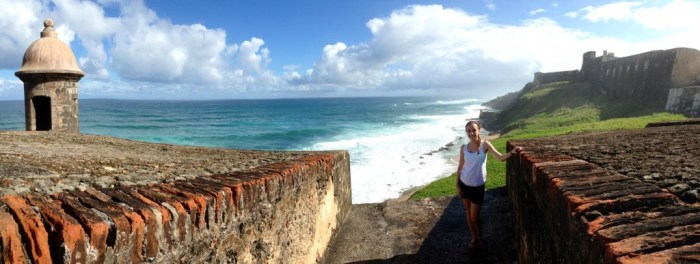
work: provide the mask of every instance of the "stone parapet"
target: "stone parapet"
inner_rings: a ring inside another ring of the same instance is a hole
[[[570,71],[546,72],[548,73],[536,72],[534,75],[534,82],[540,85],[557,82],[569,82],[578,81],[580,77],[579,76],[579,70],[574,70]]]
[[[641,129],[508,142],[508,150],[520,145],[527,150],[509,160],[507,177],[520,263],[700,263],[700,207],[696,197],[699,188],[700,166],[697,161],[700,154],[700,143],[697,139],[700,125],[681,124],[674,126],[669,125]]]
[[[244,169],[144,184],[99,186],[94,184],[55,192],[7,192],[0,199],[0,258],[6,263],[307,263],[314,263],[323,256],[328,243],[350,209],[351,203],[349,156],[346,151],[325,151],[284,156],[284,152],[256,152],[254,156],[262,160],[269,156],[268,162]],[[104,149],[115,148],[114,144],[139,145],[146,152],[150,147],[190,150],[206,153],[205,149],[133,142],[92,136],[68,135],[60,136],[95,141],[101,144],[113,142]],[[236,153],[232,151],[211,149],[210,153]],[[56,139],[52,133],[38,136]],[[180,167],[194,164],[181,163]],[[209,166],[218,161],[208,161]],[[153,176],[144,173],[146,178]]]

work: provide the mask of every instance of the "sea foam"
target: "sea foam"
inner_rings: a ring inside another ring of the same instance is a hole
[[[311,149],[317,150],[338,149],[347,149],[350,154],[353,203],[373,203],[399,197],[402,193],[417,186],[421,186],[450,174],[456,170],[456,162],[454,158],[458,153],[460,138],[464,135],[463,126],[467,120],[477,118],[480,107],[471,100],[450,101],[450,104],[470,104],[463,107],[461,113],[434,115],[415,115],[408,117],[420,121],[398,126],[389,126],[363,133],[354,132],[338,136],[338,140],[317,143]],[[444,148],[449,143],[455,144],[450,148]],[[435,104],[446,104],[446,101],[439,101]]]

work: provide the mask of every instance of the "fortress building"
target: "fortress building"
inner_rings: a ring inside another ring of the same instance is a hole
[[[33,42],[27,49],[24,55],[22,67],[14,74],[24,82],[24,89],[26,121],[26,131],[52,131],[79,132],[78,111],[78,81],[85,75],[78,66],[76,59],[70,47],[57,38],[57,34],[53,28],[53,22],[50,18],[44,21],[45,29],[40,33],[41,38]]]
[[[667,50],[657,50],[624,57],[615,57],[613,53],[604,52],[601,56],[596,57],[596,51],[590,51],[583,54],[583,62],[580,70],[540,73],[535,73],[534,82],[540,84],[563,81],[580,81],[590,83],[612,99],[619,100],[625,100],[631,103],[646,105],[652,108],[664,108],[671,111],[697,116],[700,112],[700,51],[689,48],[676,48]]]

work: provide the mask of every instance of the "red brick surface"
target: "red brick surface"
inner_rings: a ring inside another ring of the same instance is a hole
[[[5,152],[15,154],[0,156],[0,231],[2,263],[259,263],[288,261],[298,263],[321,257],[322,251],[310,252],[309,248],[325,249],[317,243],[326,243],[351,208],[349,154],[345,151],[309,152],[276,152],[217,149],[154,144],[82,134],[0,132]],[[318,218],[319,210],[338,212],[328,218]],[[330,204],[326,198],[328,193],[334,194]]]
[[[78,221],[70,215],[66,214],[60,206],[60,202],[51,200],[46,197],[32,195],[27,198],[32,206],[38,208],[46,223],[49,231],[56,242],[51,244],[53,259],[61,259],[68,263],[87,263],[87,250],[86,235]]]
[[[29,261],[24,250],[20,235],[18,226],[11,214],[0,211],[0,234],[0,239],[2,239],[2,257],[3,263],[29,263]]]
[[[6,204],[10,211],[16,218],[21,229],[21,235],[26,239],[27,243],[28,253],[30,253],[32,261],[35,263],[51,263],[51,259],[49,247],[48,233],[47,233],[40,215],[29,205],[23,197],[9,195],[1,198],[0,201]]]
[[[291,162],[286,162],[249,170],[179,181],[142,186],[94,187],[51,195],[33,194],[3,196],[0,200],[0,218],[3,262],[8,263],[131,263],[151,262],[169,263],[193,259],[206,262],[214,256],[220,261],[235,262],[240,254],[249,254],[260,261],[271,261],[269,254],[275,251],[286,252],[284,247],[274,249],[257,234],[272,227],[274,218],[290,218],[286,220],[274,220],[286,224],[275,228],[289,229],[295,221],[304,225],[316,220],[314,215],[303,216],[312,218],[305,220],[299,216],[290,215],[291,211],[277,214],[269,207],[275,202],[286,200],[289,207],[284,210],[294,210],[298,198],[290,197],[285,188],[295,189],[303,182],[320,189],[309,189],[314,195],[325,187],[335,174],[335,159],[335,155],[319,155],[319,157]],[[273,237],[281,238],[273,243],[285,243],[285,247],[291,247],[288,243],[290,234],[272,233]],[[240,248],[233,251],[217,252],[214,246],[221,243]],[[305,236],[313,234],[314,229],[302,228]],[[244,242],[238,236],[248,236]],[[293,254],[304,253],[295,250]]]
[[[105,257],[107,250],[107,240],[110,230],[109,223],[100,217],[96,212],[85,206],[79,201],[77,197],[68,194],[62,193],[53,196],[53,198],[59,200],[63,209],[69,214],[77,219],[83,227],[83,230],[87,233],[89,241],[89,251],[93,252],[94,258],[90,260],[92,261],[100,263],[105,261]]]
[[[508,148],[520,146],[527,150],[508,162],[508,184],[521,263],[557,263],[563,261],[569,263],[700,263],[700,208],[694,197],[700,185],[698,181],[700,167],[697,162],[700,146],[697,136],[700,131],[700,125],[676,124],[667,123],[660,126],[619,132],[579,135],[524,141],[510,141]],[[651,150],[644,148],[651,142],[663,142],[662,147]]]

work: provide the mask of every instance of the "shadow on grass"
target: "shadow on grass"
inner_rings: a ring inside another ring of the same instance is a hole
[[[508,200],[505,187],[487,190],[485,200],[481,213],[482,231],[485,243],[483,247],[470,251],[467,246],[470,239],[467,226],[464,207],[460,198],[456,196],[452,199],[431,231],[426,238],[416,254],[408,254],[398,255],[388,259],[381,259],[349,262],[355,264],[386,264],[431,263],[514,263],[516,259],[516,250]]]

